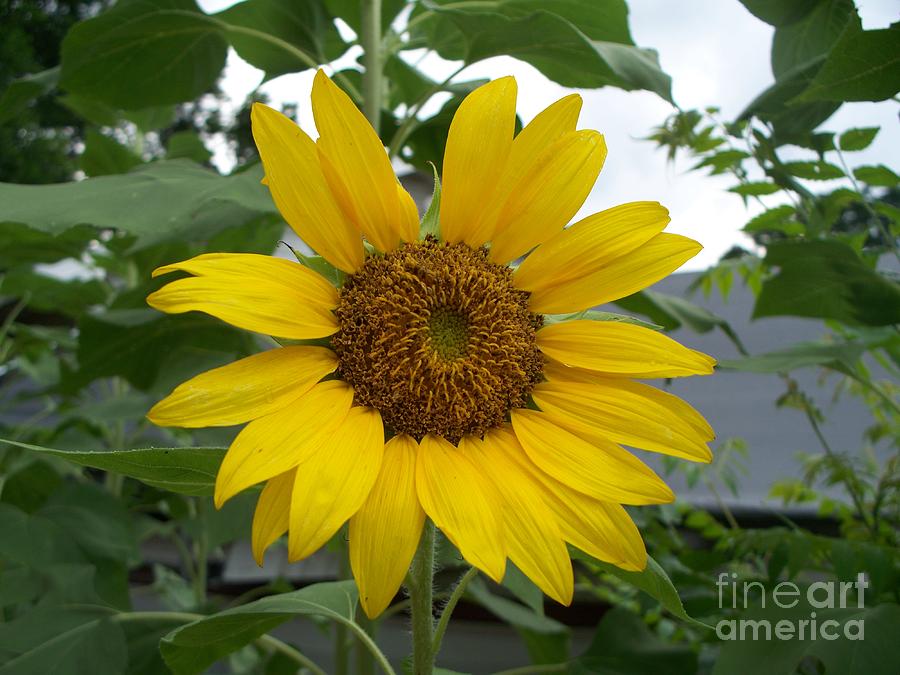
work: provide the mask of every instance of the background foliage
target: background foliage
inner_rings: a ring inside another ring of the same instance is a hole
[[[339,672],[353,644],[360,673],[376,666],[365,637],[378,629],[358,619],[354,584],[340,581],[295,590],[280,580],[235,597],[214,578],[225,547],[247,536],[253,494],[214,511],[209,498],[215,471],[234,430],[186,431],[150,429],[143,413],[176,384],[201,371],[259,350],[264,343],[202,315],[163,316],[145,307],[144,297],[159,285],[148,274],[156,265],[207,251],[272,253],[285,229],[266,192],[250,138],[247,105],[232,119],[221,119],[218,85],[229,47],[271,77],[330,63],[357,43],[334,26],[337,17],[359,36],[363,25],[357,0],[245,0],[222,12],[207,15],[191,0],[58,1],[16,0],[0,9],[0,379],[0,592],[0,673],[195,673],[219,661],[234,672],[295,673],[305,657],[268,632],[294,617],[323,627],[334,642]],[[734,176],[733,192],[766,207],[744,227],[759,248],[733,251],[698,279],[698,292],[727,294],[736,279],[755,291],[753,317],[800,316],[821,321],[822,339],[751,356],[728,323],[684,299],[646,291],[618,304],[666,329],[723,330],[743,355],[722,368],[780,374],[785,391],[772,393],[821,439],[821,451],[805,457],[806,472],[773,485],[771,497],[817,510],[818,532],[793,523],[757,529],[740,521],[719,496],[720,508],[709,512],[684,503],[635,511],[654,559],[643,574],[628,574],[580,554],[578,601],[592,608],[596,634],[585,650],[574,650],[565,617],[547,617],[540,593],[513,569],[501,589],[476,578],[464,597],[517,630],[535,663],[533,672],[620,673],[893,673],[900,662],[897,534],[900,523],[897,380],[900,358],[897,232],[900,228],[897,175],[887,166],[858,166],[852,155],[874,141],[878,128],[827,130],[821,126],[845,102],[890,100],[900,88],[900,27],[863,31],[852,0],[741,0],[754,15],[775,27],[771,56],[775,82],[733,120],[723,120],[716,108],[676,111],[648,136],[668,153],[694,156],[695,170]],[[645,89],[672,103],[671,84],[653,51],[634,45],[623,0],[382,1],[380,133],[392,154],[431,174],[427,162],[439,163],[451,115],[478,80],[434,81],[403,58],[404,51],[425,47],[464,66],[501,53],[522,59],[562,86]],[[716,605],[713,579],[722,571],[772,587],[780,581],[846,580],[865,570],[873,582],[866,597],[867,642],[806,643],[720,642],[709,626],[726,617]],[[819,368],[837,393],[862,399],[872,422],[856,449],[833,448],[821,431],[822,413],[791,375],[797,368]],[[713,491],[739,491],[741,442],[721,442],[713,468],[678,468]],[[225,142],[236,169],[222,176],[210,164],[210,146]],[[451,592],[460,561],[445,541],[441,591]],[[361,73],[355,68],[335,73],[336,80],[362,105]],[[181,562],[164,566],[152,558],[150,542],[167,542]],[[442,91],[451,96],[435,115],[420,119],[422,105]],[[846,186],[825,192],[818,181],[846,177]],[[807,153],[803,160],[782,160],[786,147]],[[821,486],[840,486],[844,498],[823,495]]]

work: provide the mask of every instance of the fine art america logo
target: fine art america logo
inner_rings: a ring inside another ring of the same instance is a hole
[[[780,582],[768,594],[762,583],[754,581],[737,583],[735,573],[721,573],[716,581],[719,608],[741,610],[757,607],[761,610],[795,610],[789,613],[791,618],[723,619],[716,624],[716,633],[720,640],[836,640],[842,638],[850,640],[864,640],[864,619],[853,617],[852,609],[864,609],[864,591],[869,585],[863,573],[858,573],[856,582],[816,581],[804,589],[793,582]],[[849,610],[841,620],[834,618],[836,612],[828,612],[822,617],[815,610]]]

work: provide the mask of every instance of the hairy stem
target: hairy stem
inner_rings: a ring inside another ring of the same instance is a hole
[[[432,646],[434,634],[433,591],[435,533],[433,524],[427,520],[419,545],[411,566],[407,582],[411,603],[413,651],[413,675],[432,675],[435,655]]]

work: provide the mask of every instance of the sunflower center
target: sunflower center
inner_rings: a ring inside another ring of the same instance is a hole
[[[355,275],[350,276],[342,288],[336,314],[341,328],[331,340],[338,357],[340,374],[354,387],[357,404],[377,407],[390,430],[420,438],[430,432],[456,442],[465,434],[481,435],[506,421],[511,408],[523,407],[542,370],[542,359],[534,341],[543,318],[527,311],[528,294],[513,287],[511,269],[489,262],[485,249],[475,250],[463,244],[444,244],[430,238],[422,242],[410,243],[382,257],[372,255]]]
[[[428,319],[428,330],[431,346],[440,356],[447,360],[453,360],[461,357],[467,352],[468,338],[468,325],[465,316],[454,310],[446,307],[439,307],[432,311]]]

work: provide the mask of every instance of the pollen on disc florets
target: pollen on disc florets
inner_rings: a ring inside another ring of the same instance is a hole
[[[535,343],[535,333],[543,319],[527,310],[528,294],[513,287],[511,269],[489,262],[485,249],[473,249],[463,244],[445,244],[429,238],[422,242],[408,243],[382,257],[370,257],[356,274],[349,277],[341,290],[336,313],[341,328],[332,338],[342,377],[354,387],[357,404],[378,408],[386,425],[397,433],[407,433],[418,439],[431,432],[456,443],[464,434],[483,435],[486,430],[502,425],[511,408],[522,407],[542,372],[542,357]]]

